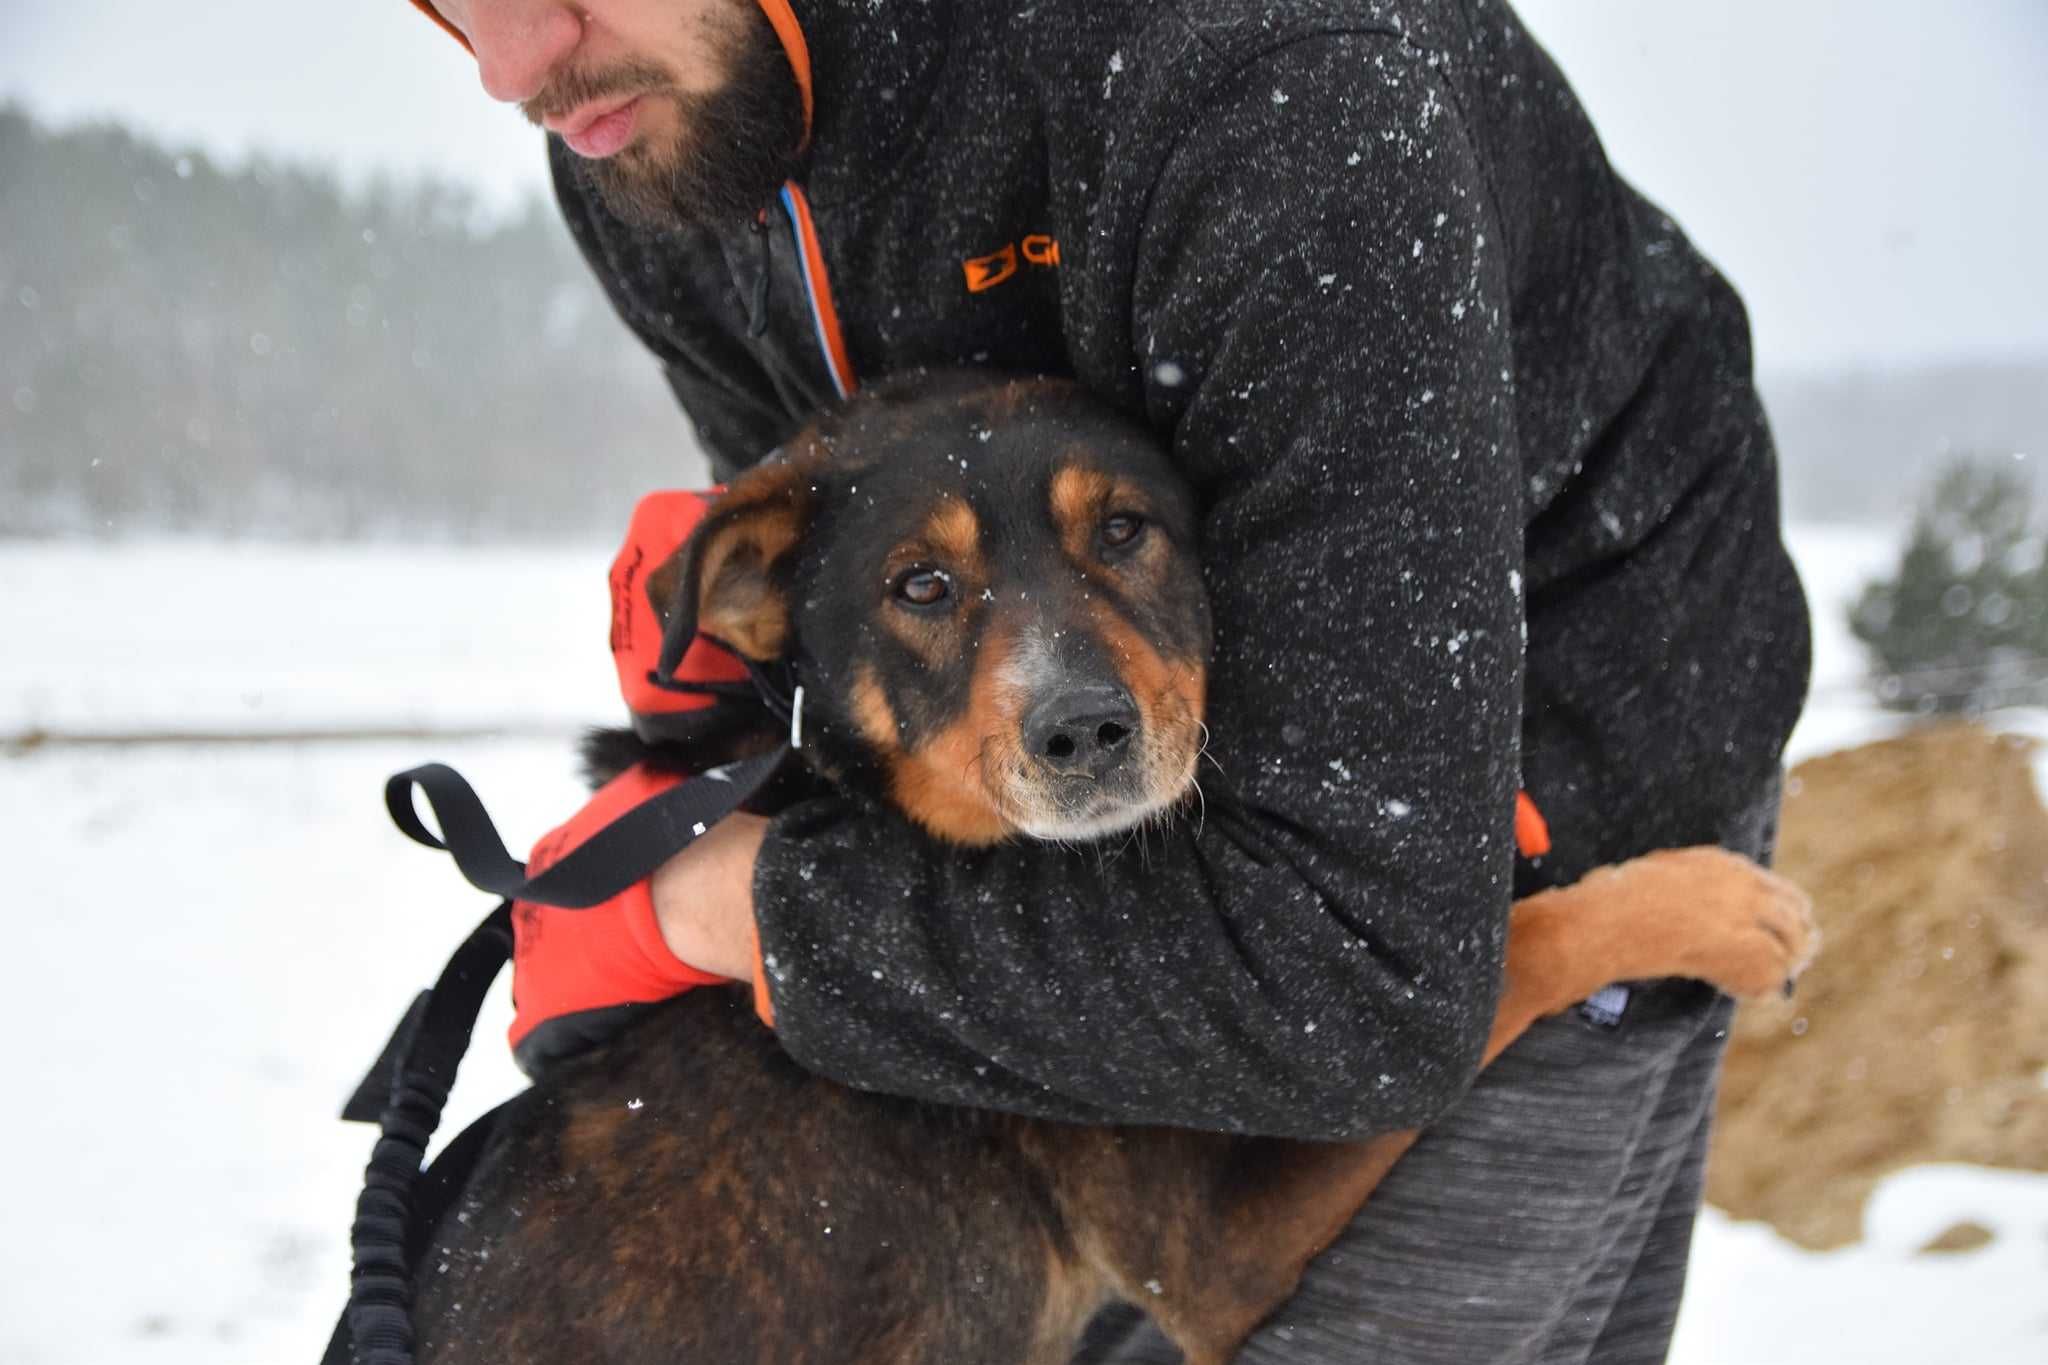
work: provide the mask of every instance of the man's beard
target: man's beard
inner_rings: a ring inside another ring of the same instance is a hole
[[[744,19],[722,38],[725,84],[712,93],[683,92],[664,68],[646,60],[626,61],[595,72],[564,71],[538,96],[521,107],[533,123],[594,100],[632,94],[671,105],[676,128],[663,140],[648,130],[611,158],[573,161],[579,176],[595,188],[614,213],[636,224],[658,229],[750,219],[801,166],[805,128],[800,95],[783,49],[758,4],[746,3]]]

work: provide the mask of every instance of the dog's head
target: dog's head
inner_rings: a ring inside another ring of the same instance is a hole
[[[705,632],[759,662],[788,661],[805,690],[806,753],[824,774],[846,785],[867,783],[934,834],[961,844],[988,844],[1014,835],[1081,840],[1131,828],[1172,808],[1191,787],[1200,746],[1210,622],[1195,552],[1192,498],[1148,436],[1064,382],[1036,380],[1000,384],[952,376],[884,386],[806,433],[776,458],[737,479],[651,590]]]

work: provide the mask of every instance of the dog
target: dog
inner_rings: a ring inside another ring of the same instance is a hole
[[[597,1051],[562,1063],[515,1104],[419,1264],[415,1306],[421,1360],[810,1365],[1066,1365],[1091,1315],[1115,1299],[1140,1303],[1194,1365],[1227,1362],[1416,1137],[1330,1145],[1163,1129],[1069,1125],[862,1093],[802,1071],[756,1018],[744,990],[702,989],[662,1003]],[[1063,381],[927,377],[869,392],[733,483],[674,560],[649,579],[657,607],[761,663],[794,660],[807,687],[803,778],[896,809],[939,839],[970,848],[1005,840],[1128,841],[1183,813],[1197,786],[1210,623],[1197,563],[1195,503],[1151,438]],[[1748,861],[1715,848],[1656,853],[1513,906],[1503,996],[1484,1055],[1489,1062],[1530,1025],[1621,979],[1695,976],[1739,997],[1779,991],[1803,968],[1817,941],[1804,895]],[[654,748],[616,732],[590,746],[595,777],[640,760],[692,769],[773,746],[777,721],[723,705]]]

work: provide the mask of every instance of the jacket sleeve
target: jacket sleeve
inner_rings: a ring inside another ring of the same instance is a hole
[[[1289,45],[1244,66],[1193,116],[1153,190],[1135,265],[1132,336],[1152,412],[1202,499],[1204,571],[1215,614],[1206,817],[1184,819],[1142,855],[1024,844],[965,854],[927,842],[894,816],[816,802],[779,816],[761,852],[755,889],[766,975],[783,1044],[805,1066],[859,1087],[1065,1119],[1141,1122],[1329,1140],[1425,1124],[1456,1102],[1474,1075],[1497,997],[1511,884],[1521,682],[1520,485],[1512,430],[1504,274],[1476,159],[1442,85],[1420,63],[1389,76],[1390,39],[1345,36]]]

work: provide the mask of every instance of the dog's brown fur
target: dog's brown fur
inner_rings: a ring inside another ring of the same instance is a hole
[[[801,1071],[736,992],[701,990],[669,1002],[599,1052],[568,1063],[520,1102],[419,1270],[417,1313],[423,1360],[513,1362],[759,1362],[763,1365],[1065,1364],[1089,1316],[1116,1298],[1142,1304],[1196,1365],[1227,1361],[1415,1139],[1411,1132],[1360,1144],[1314,1144],[1133,1127],[1081,1127],[928,1105],[856,1091]],[[828,680],[812,762],[834,780],[871,787],[937,834],[967,844],[1017,836],[1020,810],[1052,826],[1113,819],[1185,790],[1199,743],[1207,610],[1189,597],[1192,527],[1184,500],[1073,392],[1041,385],[877,405],[865,419],[811,438],[807,454],[739,481],[690,546],[680,610],[762,659],[793,650],[813,677]],[[1688,975],[1744,997],[1778,990],[1804,966],[1816,941],[1803,895],[1742,858],[1711,848],[1654,854],[1517,903],[1511,912],[1506,982],[1485,1056],[1489,1062],[1532,1023],[1618,980]],[[1136,710],[1122,807],[1058,795],[1022,732],[1050,672],[1124,687]],[[955,594],[946,614],[876,600],[873,618],[851,621],[803,567],[852,487],[924,489],[900,536],[869,548],[889,585],[941,565]],[[955,411],[1041,439],[1038,474],[957,486],[924,467],[892,486],[871,441],[886,432],[898,471]],[[1048,611],[1089,643],[1056,669],[1016,666],[1019,633],[1044,630]],[[1016,564],[1063,567],[1028,620],[1004,605]],[[1152,538],[1102,548],[1128,528],[1096,529],[1140,507]]]

